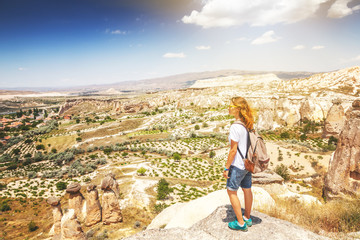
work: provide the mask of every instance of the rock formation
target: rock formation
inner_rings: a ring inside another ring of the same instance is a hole
[[[187,203],[178,203],[171,206],[167,208],[158,215],[155,218],[152,222],[148,227],[148,229],[159,228],[165,225],[165,229],[179,227],[184,228],[188,228],[198,221],[208,216],[218,207],[226,204],[230,204],[229,198],[227,194],[225,189],[223,190],[219,190],[211,193],[206,196],[196,199]],[[258,210],[271,208],[275,206],[275,202],[269,194],[263,189],[259,187],[252,187],[253,197],[254,201],[253,204],[253,208]],[[244,206],[244,201],[243,192],[239,191],[238,193],[241,204]]]
[[[86,238],[84,232],[83,232],[80,224],[76,217],[76,215],[74,209],[69,209],[64,215],[61,220],[61,240],[85,240]]]
[[[84,198],[80,191],[81,187],[82,186],[78,183],[74,182],[70,184],[69,184],[66,190],[66,192],[70,194],[69,199],[69,204],[68,208],[70,209],[74,209],[76,215],[79,220],[82,220],[82,214],[83,202]]]
[[[104,224],[116,223],[122,221],[122,215],[119,202],[118,194],[115,193],[115,191],[118,191],[118,185],[112,174],[108,174],[103,180],[101,186],[101,188],[104,192],[102,196],[102,219]]]
[[[60,236],[61,232],[61,219],[63,215],[62,212],[61,208],[60,199],[56,197],[51,197],[47,199],[47,203],[48,203],[52,206],[53,214],[53,219],[54,223],[52,228],[50,232],[52,233],[49,235]]]
[[[325,182],[325,193],[327,197],[331,198],[344,193],[360,194],[360,100],[357,100],[352,103],[352,108],[349,112],[349,117],[346,121],[338,140],[337,147],[331,160]]]
[[[333,105],[328,112],[324,125],[323,136],[321,137],[327,137],[334,136],[338,137],[338,136],[343,128],[345,121],[345,116],[344,109],[341,104],[341,100],[340,99],[336,99],[332,101]]]
[[[190,228],[186,229],[177,227],[169,229],[149,229],[124,239],[125,240],[150,240],[154,239],[161,240],[186,240],[190,239],[199,240],[221,240],[244,239],[249,239],[258,240],[269,239],[286,240],[290,239],[295,240],[315,240],[328,239],[286,221],[268,216],[262,213],[252,210],[251,217],[253,221],[253,226],[249,228],[248,232],[235,231],[228,228],[228,223],[236,218],[231,206],[232,205],[224,205],[217,208],[209,216],[194,224]]]
[[[101,221],[101,206],[99,200],[98,192],[96,188],[96,185],[92,184],[90,184],[87,188],[87,193],[88,191],[86,202],[86,215],[85,222],[86,226],[91,226]]]

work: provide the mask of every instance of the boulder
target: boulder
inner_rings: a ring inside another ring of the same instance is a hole
[[[83,232],[80,224],[76,216],[74,209],[69,209],[64,215],[61,220],[61,240],[85,240],[86,238],[84,232]]]
[[[330,159],[329,169],[325,181],[325,193],[328,198],[334,198],[348,193],[357,195],[360,194],[360,100],[355,100],[352,105],[352,109],[349,112],[349,117],[346,121],[343,129],[340,134],[336,149],[331,160]]]
[[[226,204],[230,204],[229,198],[226,189],[213,192],[203,197],[194,200],[187,203],[178,203],[171,206],[166,209],[158,215],[155,218],[152,222],[148,227],[150,229],[154,228],[158,228],[165,226],[166,229],[179,227],[184,228],[188,228],[198,221],[206,217],[214,211],[218,207]],[[270,208],[275,206],[275,202],[272,198],[266,191],[259,187],[252,187],[253,197],[253,209],[265,209]],[[244,207],[244,201],[243,192],[239,189],[238,194],[242,206]]]
[[[279,175],[272,171],[268,169],[266,171],[257,173],[252,175],[252,183],[255,184],[263,185],[266,184],[278,183],[280,184],[284,183],[284,179]]]
[[[85,222],[86,226],[91,226],[101,221],[101,206],[99,200],[98,192],[96,188],[96,185],[92,184],[90,184],[87,188],[88,196],[87,194],[86,207],[86,215]]]
[[[115,178],[115,175],[112,173],[108,173],[102,181],[101,185],[101,189],[104,190],[112,190],[115,194],[118,199],[120,196],[119,186]]]
[[[63,214],[61,208],[60,199],[56,197],[51,197],[47,199],[47,202],[52,206],[53,218],[53,226],[49,234],[54,236],[54,238],[60,237],[61,231],[61,221]]]
[[[82,186],[78,183],[74,183],[76,182],[69,184],[69,185],[66,190],[70,195],[69,198],[69,204],[68,208],[70,209],[74,209],[76,215],[79,220],[82,220],[83,216],[82,211],[84,200],[84,198],[80,191],[81,187]]]
[[[253,221],[253,226],[249,228],[248,232],[235,231],[228,228],[228,223],[235,220],[235,215],[230,204],[217,207],[209,216],[204,219],[193,224],[190,228],[184,229],[179,227],[168,229],[149,229],[124,239],[125,240],[148,240],[153,239],[162,240],[166,240],[170,239],[175,240],[221,240],[244,239],[261,240],[266,239],[289,240],[324,240],[328,238],[316,234],[310,231],[304,229],[289,222],[271,217],[257,211],[254,211],[250,214]]]
[[[340,99],[336,99],[332,101],[333,105],[328,112],[326,119],[324,123],[324,128],[322,137],[326,138],[332,136],[336,136],[337,138],[343,128],[345,121],[346,117],[345,116],[345,111],[341,104],[341,100]]]

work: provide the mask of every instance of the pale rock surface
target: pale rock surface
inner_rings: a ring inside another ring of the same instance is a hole
[[[78,183],[72,182],[74,183],[69,184],[66,190],[70,195],[68,200],[69,204],[68,208],[70,209],[74,209],[77,217],[81,222],[83,218],[82,210],[83,208],[84,198],[80,191],[81,187],[82,186]]]
[[[87,188],[87,193],[88,191],[86,202],[86,213],[85,222],[86,226],[91,226],[101,221],[101,215],[102,217],[101,210],[101,206],[99,200],[98,192],[95,185],[94,184],[90,184]]]
[[[47,199],[47,201],[52,207],[53,217],[53,221],[54,223],[52,228],[49,235],[60,236],[61,232],[61,219],[63,215],[61,208],[60,199],[56,197],[51,197]]]
[[[312,99],[308,98],[301,104],[300,108],[300,112],[301,120],[321,121],[325,118],[324,111],[324,110],[321,105],[318,104],[316,100],[317,99]]]
[[[302,203],[310,206],[314,204],[319,205],[321,205],[321,202],[315,197],[310,195],[295,193],[289,190],[287,186],[285,184],[281,184],[273,183],[275,184],[261,185],[262,189],[263,188],[270,194],[275,196],[281,199],[293,198]]]
[[[327,115],[326,119],[324,124],[323,137],[328,137],[333,136],[338,137],[338,136],[343,128],[345,121],[346,118],[344,109],[341,104],[341,100],[340,99],[336,99],[334,100],[333,101],[333,105],[328,112]]]
[[[286,221],[271,217],[256,211],[252,211],[251,216],[254,225],[248,229],[248,232],[235,231],[228,228],[228,223],[235,220],[235,215],[232,209],[231,205],[223,205],[215,209],[209,216],[186,229],[177,227],[178,228],[164,229],[149,229],[124,239],[125,240],[148,240],[152,239],[161,240],[194,240],[223,240],[244,239],[261,240],[265,239],[288,240],[324,240],[328,238],[316,234]]]
[[[166,229],[178,227],[187,228],[191,227],[195,223],[200,220],[206,217],[214,211],[218,207],[226,204],[230,204],[229,198],[226,189],[213,192],[203,197],[194,200],[187,203],[178,203],[169,207],[165,212],[165,210],[158,215],[148,227],[149,228],[159,228],[166,224]],[[253,197],[253,209],[265,209],[270,208],[275,206],[275,201],[271,197],[266,191],[259,187],[252,187]],[[238,194],[242,206],[244,206],[244,201],[243,192],[239,189]]]
[[[83,232],[80,224],[76,216],[74,209],[69,209],[63,216],[61,220],[61,240],[85,240],[86,238],[84,232]]]
[[[345,123],[337,144],[337,147],[332,158],[329,165],[329,169],[325,181],[325,192],[327,197],[331,198],[348,193],[356,194],[360,194],[360,100],[355,100],[352,105],[352,109],[349,112],[349,116]]]

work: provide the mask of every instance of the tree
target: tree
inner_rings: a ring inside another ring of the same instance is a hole
[[[67,183],[65,182],[59,181],[61,182],[57,182],[56,185],[57,190],[61,191],[59,190],[65,190],[67,187]]]
[[[200,126],[199,125],[195,125],[194,129],[195,127],[195,130],[199,130],[200,128]]]
[[[137,172],[140,176],[144,176],[147,170],[148,169],[146,169],[143,167],[142,167],[138,169]]]
[[[181,159],[181,155],[179,153],[175,152],[173,155],[174,160],[179,161]]]
[[[56,148],[52,148],[51,151],[53,153],[57,153],[57,149]]]
[[[80,123],[80,119],[76,119],[76,123]]]
[[[169,184],[166,180],[162,178],[158,183],[157,186],[157,199],[160,200],[164,200],[172,190],[169,186]]]
[[[36,223],[32,221],[28,224],[28,228],[30,232],[36,231],[39,227],[35,224]]]
[[[42,144],[38,144],[40,145],[36,145],[36,150],[45,150],[45,146]]]
[[[211,158],[215,157],[215,155],[216,155],[214,151],[210,151],[209,156]]]
[[[104,151],[104,154],[108,155],[113,151],[111,147],[108,147],[104,148],[103,153]]]

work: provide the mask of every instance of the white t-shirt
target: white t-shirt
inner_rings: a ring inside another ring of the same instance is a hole
[[[244,126],[240,124],[232,124],[230,128],[229,138],[230,146],[231,144],[231,140],[232,140],[238,143],[238,147],[241,152],[245,158],[247,148],[248,132]],[[234,159],[231,165],[233,165],[240,169],[245,169],[244,163],[241,156],[238,151],[237,151]]]

